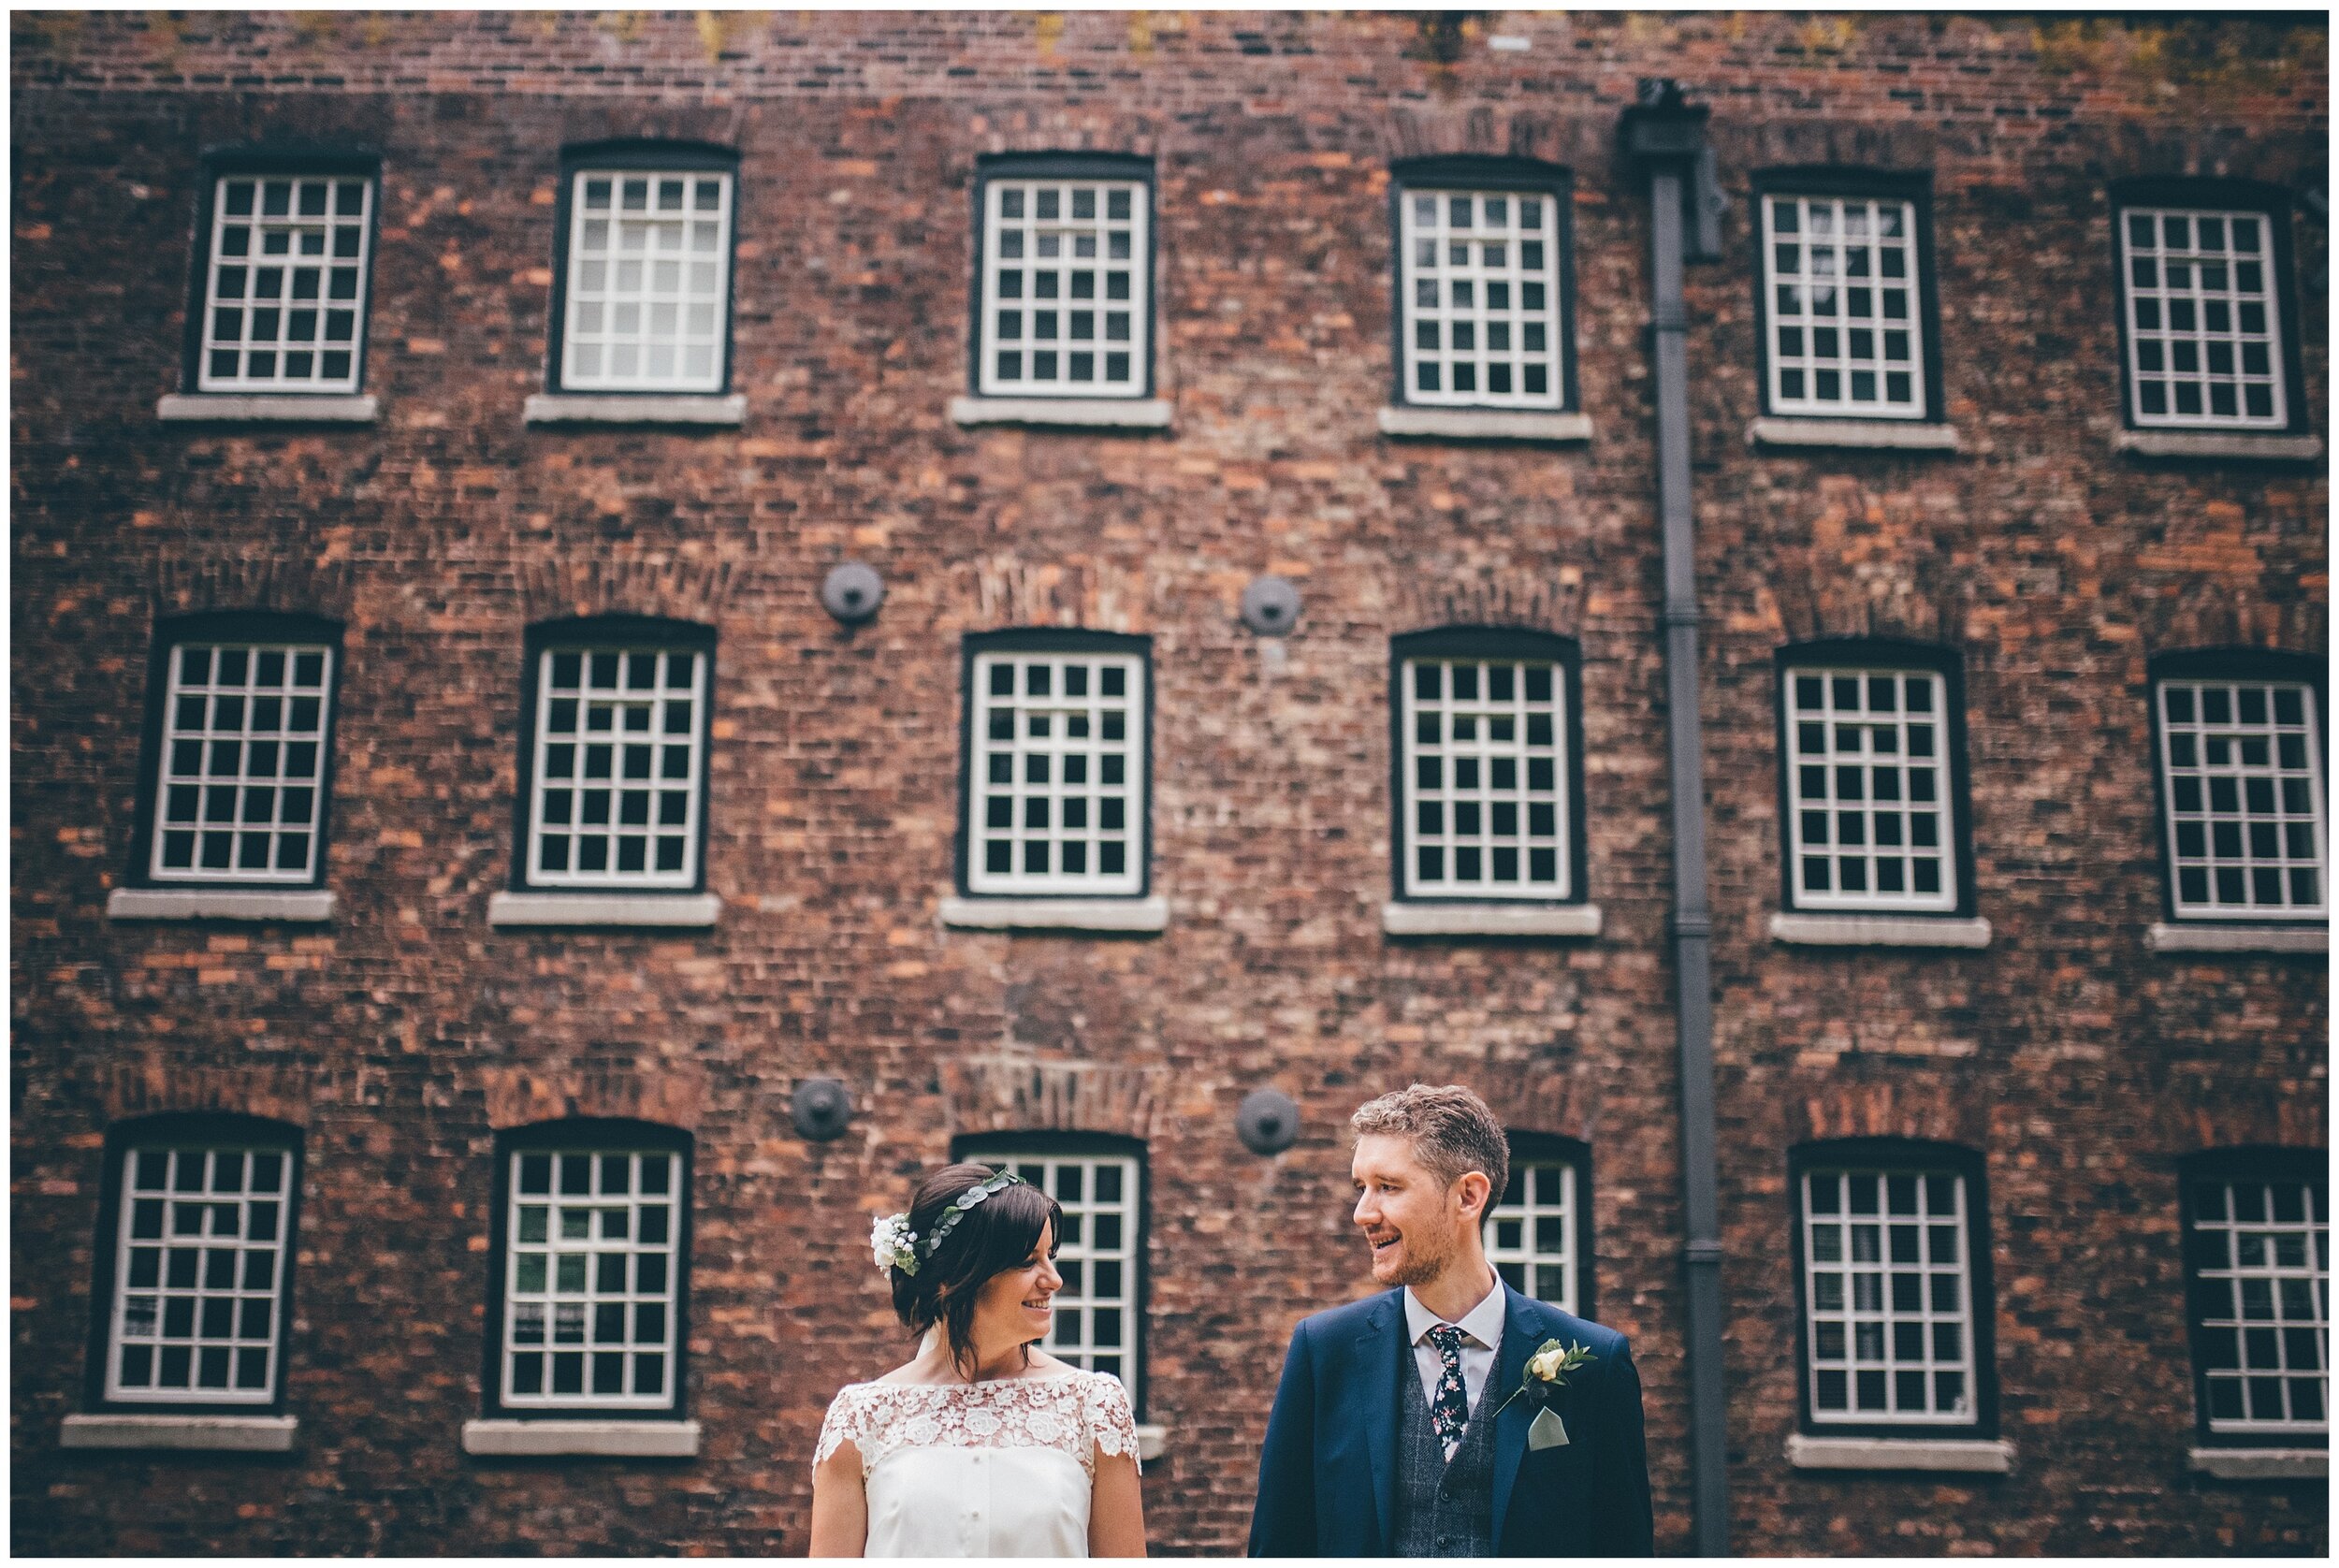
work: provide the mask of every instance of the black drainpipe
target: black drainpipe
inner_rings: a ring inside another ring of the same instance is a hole
[[[1669,767],[1674,855],[1673,939],[1682,1123],[1681,1141],[1686,1231],[1683,1257],[1688,1305],[1687,1358],[1695,1554],[1729,1555],[1713,1073],[1709,905],[1707,901],[1693,524],[1692,500],[1683,269],[1693,242],[1702,259],[1717,250],[1711,155],[1705,139],[1706,107],[1686,105],[1671,80],[1647,80],[1620,124],[1624,152],[1649,177],[1651,206],[1652,331],[1657,417],[1658,497],[1663,543]]]

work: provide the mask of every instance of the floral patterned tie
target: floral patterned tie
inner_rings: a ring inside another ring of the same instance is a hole
[[[1431,1411],[1432,1429],[1449,1460],[1461,1440],[1468,1421],[1466,1392],[1460,1363],[1460,1348],[1465,1337],[1461,1329],[1442,1322],[1426,1330],[1428,1338],[1440,1356],[1441,1367],[1435,1398]]]

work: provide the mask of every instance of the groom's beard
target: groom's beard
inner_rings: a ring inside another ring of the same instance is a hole
[[[1449,1238],[1433,1238],[1426,1241],[1413,1233],[1402,1233],[1402,1256],[1386,1275],[1376,1275],[1391,1285],[1420,1286],[1433,1282],[1451,1265],[1457,1250]]]

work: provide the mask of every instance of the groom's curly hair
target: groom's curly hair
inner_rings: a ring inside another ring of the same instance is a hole
[[[963,1213],[932,1256],[923,1256],[915,1275],[889,1270],[893,1305],[899,1319],[916,1336],[940,1323],[954,1364],[970,1379],[978,1368],[972,1328],[980,1287],[992,1277],[1023,1265],[1044,1232],[1052,1238],[1052,1252],[1062,1241],[1063,1216],[1059,1204],[1036,1184],[1023,1183],[1008,1185]],[[929,1236],[955,1198],[998,1174],[998,1168],[979,1163],[955,1163],[933,1172],[919,1185],[908,1212],[908,1224],[921,1240]],[[1022,1351],[1027,1365],[1029,1345]]]
[[[1436,1086],[1416,1083],[1370,1101],[1352,1114],[1351,1127],[1358,1136],[1386,1135],[1402,1138],[1410,1143],[1415,1160],[1449,1188],[1466,1172],[1476,1170],[1486,1175],[1491,1187],[1488,1204],[1500,1200],[1506,1189],[1509,1159],[1507,1137],[1489,1107],[1474,1091],[1460,1085]]]

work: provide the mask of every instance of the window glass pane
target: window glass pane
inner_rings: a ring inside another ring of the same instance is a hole
[[[985,652],[975,659],[971,682],[975,719],[968,882],[973,893],[1048,894],[1135,894],[1142,886],[1145,736],[1142,655],[1033,652]]]
[[[105,1374],[107,1399],[127,1402],[266,1405],[275,1397],[282,1319],[282,1256],[290,1244],[283,1190],[288,1154],[283,1148],[175,1143],[123,1151],[123,1197],[117,1224],[111,1331]]]
[[[2176,914],[2221,920],[2319,918],[2326,910],[2324,865],[2325,841],[2317,707],[2312,689],[2298,683],[2223,679],[2161,681],[2157,690],[2164,793]]]
[[[1896,198],[1828,197],[1774,195],[1762,201],[1765,297],[1771,301],[1766,344],[1769,406],[1777,414],[1916,419],[1925,417],[1925,368],[1918,309],[1914,205]]]
[[[1146,230],[1149,210],[1141,181],[998,176],[984,181],[982,254],[976,310],[981,332],[978,390],[989,396],[1142,398],[1149,361],[1150,242]]]
[[[357,391],[360,339],[366,315],[364,295],[370,262],[371,181],[357,177],[259,180],[240,176],[221,180],[215,187],[197,377],[200,391],[345,394]]]
[[[1938,1246],[1928,1257],[1922,1243],[1927,1231],[1961,1232],[1966,1222],[1963,1176],[1946,1172],[1838,1169],[1809,1169],[1803,1177],[1802,1264],[1805,1270],[1806,1343],[1813,1421],[1942,1426],[1970,1424],[1979,1417],[1969,1396],[1974,1370],[1962,1248]]]
[[[2288,387],[2282,372],[2281,306],[2259,214],[2141,208],[2127,210],[2120,230],[2126,264],[2121,270],[2127,313],[2132,420],[2149,426],[2280,429],[2288,426]]]
[[[1397,681],[1404,750],[1399,776],[1409,793],[1399,813],[1412,836],[1412,852],[1405,856],[1404,893],[1414,895],[1556,900],[1571,894],[1569,771],[1562,757],[1567,733],[1562,704],[1563,671],[1551,660],[1432,657],[1406,661]]]
[[[1415,403],[1558,410],[1564,404],[1563,347],[1557,202],[1489,193],[1422,193],[1402,205],[1397,297],[1406,312],[1404,384]]]
[[[674,1402],[666,1369],[676,1352],[680,1321],[678,1239],[681,1231],[681,1155],[669,1150],[574,1149],[548,1155],[533,1152],[510,1154],[511,1202],[503,1271],[502,1402],[516,1409],[548,1406],[666,1409]],[[558,1196],[547,1205],[538,1163],[550,1160],[560,1172]],[[552,1346],[550,1383],[545,1378],[545,1345]]]
[[[2315,1435],[2328,1432],[2329,1263],[2323,1253],[2328,1224],[2328,1188],[2321,1183],[2286,1178],[2231,1177],[2196,1183],[2187,1257],[2194,1277],[2195,1348],[2204,1384],[2212,1432]]]
[[[711,655],[704,647],[634,646],[545,649],[539,656],[527,865],[530,886],[687,889],[697,885],[707,709],[705,690]]]
[[[564,389],[719,392],[724,385],[725,340],[729,326],[732,176],[729,172],[654,173],[580,171],[573,179],[559,380]]]
[[[1816,910],[1893,910],[1947,913],[1958,904],[1947,774],[1946,681],[1939,673],[1916,670],[1789,669],[1783,678],[1794,695],[1782,758],[1791,796],[1786,829],[1795,908]]]
[[[1576,1254],[1576,1168],[1564,1162],[1520,1162],[1513,1164],[1507,1191],[1489,1205],[1483,1229],[1488,1257],[1519,1290],[1569,1313],[1577,1313],[1577,1259]]]
[[[167,659],[167,679],[148,871],[154,881],[306,885],[316,880],[322,815],[321,765],[328,723],[332,647],[250,643],[188,643]]]

